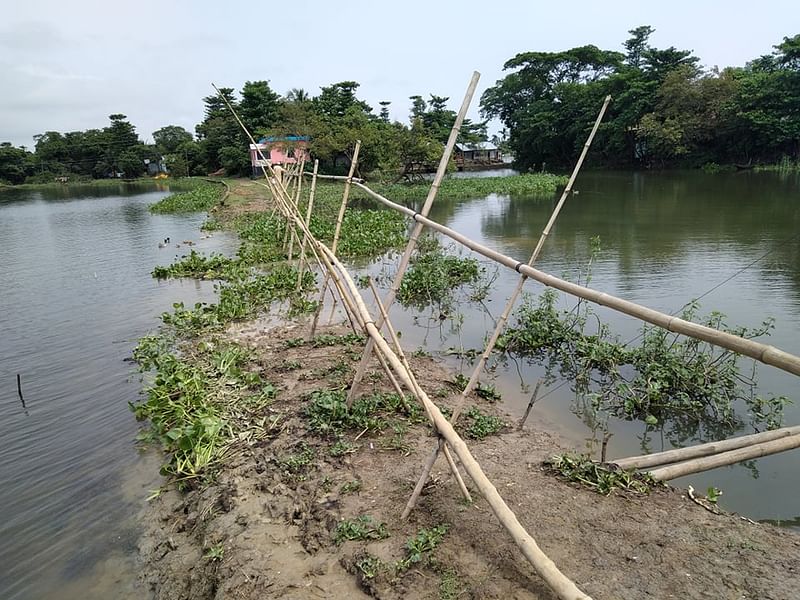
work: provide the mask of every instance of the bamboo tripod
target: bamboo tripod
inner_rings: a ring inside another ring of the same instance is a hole
[[[418,385],[406,363],[398,357],[380,333],[361,296],[355,283],[346,268],[337,258],[333,251],[314,237],[292,203],[291,198],[277,179],[271,165],[267,162],[262,169],[278,209],[287,220],[287,225],[297,228],[307,241],[307,245],[336,287],[343,304],[353,311],[354,316],[369,337],[378,353],[383,355],[398,377],[407,388],[415,391],[435,429],[443,436],[451,447],[501,523],[537,572],[561,600],[591,600],[590,596],[581,591],[572,581],[559,571],[555,564],[543,553],[536,542],[521,525],[513,512],[504,501],[472,455],[467,445],[427,395]],[[224,96],[214,87],[248,136],[252,137]],[[385,314],[382,303],[381,314]]]

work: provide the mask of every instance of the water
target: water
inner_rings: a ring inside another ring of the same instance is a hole
[[[199,250],[231,252],[238,243],[222,232],[204,240],[198,229],[204,216],[151,216],[146,206],[167,193],[120,187],[119,191],[4,192],[0,194],[0,447],[0,535],[0,599],[140,598],[135,582],[136,513],[149,491],[159,485],[157,457],[141,457],[134,448],[138,428],[126,405],[139,397],[140,382],[126,361],[137,338],[156,327],[158,314],[179,300],[189,303],[213,298],[211,284],[193,281],[156,282],[148,275],[155,264],[165,264],[187,248],[158,248],[158,242],[169,236],[173,243],[196,239]],[[584,173],[577,182],[579,194],[569,199],[539,261],[541,269],[576,280],[590,256],[589,237],[599,235],[604,249],[593,267],[593,287],[671,313],[753,262],[751,266],[702,300],[704,308],[727,312],[730,323],[756,325],[769,315],[777,320],[771,344],[800,354],[800,180],[769,173],[691,174]],[[504,253],[526,261],[556,201],[494,196],[434,204],[433,218]],[[758,460],[758,480],[747,467],[725,468],[679,480],[702,491],[712,484],[723,489],[722,506],[759,519],[790,519],[798,517],[800,451]],[[516,273],[498,268],[486,310],[464,306],[464,324],[459,333],[437,319],[427,330],[427,315],[393,309],[393,318],[407,346],[480,348],[516,281]],[[566,385],[541,398],[529,419],[561,431],[580,446],[590,431],[573,412],[574,398]],[[540,366],[523,364],[498,373],[497,385],[509,410],[521,415],[530,393],[520,388],[520,377],[531,386],[542,373]],[[614,421],[609,457],[639,453],[642,425]],[[797,378],[762,365],[759,394],[785,394],[800,401]],[[626,340],[638,333],[637,321],[599,308],[598,315]],[[800,403],[787,409],[785,424],[800,423]],[[26,408],[17,397],[16,374],[21,373]],[[654,435],[649,444],[653,451],[669,446]],[[542,291],[538,283],[528,282],[527,291]]]
[[[127,359],[137,339],[158,325],[158,315],[178,300],[189,302],[212,299],[212,285],[193,281],[157,282],[149,274],[155,264],[165,264],[188,249],[174,244],[193,239],[201,250],[231,251],[237,242],[224,233],[204,240],[198,229],[205,216],[152,216],[146,208],[168,192],[122,185],[118,190],[62,188],[46,192],[0,191],[0,410],[0,505],[3,514],[0,523],[0,599],[141,597],[133,590],[136,525],[133,517],[149,490],[158,487],[158,458],[142,460],[133,444],[138,427],[127,404],[138,399],[140,383]],[[16,375],[21,374],[24,408],[17,394]],[[166,236],[171,238],[170,248],[157,246]]]
[[[733,279],[702,298],[701,315],[717,310],[728,315],[728,324],[757,326],[767,317],[775,318],[775,330],[766,342],[800,355],[800,177],[756,172],[709,174],[700,172],[648,173],[587,172],[581,175],[575,187],[580,192],[568,200],[537,264],[542,270],[575,281],[584,280],[592,236],[600,236],[603,250],[592,268],[592,287],[671,314],[733,275]],[[430,217],[492,248],[526,262],[558,198],[547,201],[493,196],[453,202],[437,200]],[[800,452],[794,451],[761,459],[751,468],[735,466],[676,480],[675,485],[692,485],[703,493],[711,484],[725,491],[720,505],[756,519],[792,519],[800,515],[800,481],[794,475],[800,466]],[[410,346],[483,348],[484,336],[495,327],[491,316],[481,307],[460,306],[464,324],[458,333],[451,332],[449,323],[434,319],[430,331],[415,330],[413,322],[428,324],[425,314],[397,311],[396,320]],[[581,448],[598,448],[581,440],[591,440],[591,429],[575,414],[576,400],[568,385],[555,389],[559,382],[542,392],[530,419],[561,430]],[[657,431],[643,440],[644,424],[612,420],[608,457],[621,457],[642,453],[643,444],[652,452],[672,447]],[[786,409],[784,425],[800,424],[800,389],[798,378],[768,366],[760,365],[758,395],[784,395],[797,401]],[[517,367],[513,365],[500,372],[496,385],[503,391],[507,409],[521,415],[531,393],[521,388]],[[516,283],[517,275],[504,267],[498,271],[487,307],[496,319]],[[597,314],[625,341],[635,337],[641,328],[637,320],[597,307]],[[543,373],[542,367],[523,363],[518,367],[524,382],[531,387]],[[536,282],[528,282],[525,290],[537,294],[544,288]],[[479,257],[491,275],[496,267]],[[560,306],[573,307],[574,301],[563,298]],[[751,361],[742,360],[744,373]],[[465,374],[472,372],[469,365],[463,366]]]

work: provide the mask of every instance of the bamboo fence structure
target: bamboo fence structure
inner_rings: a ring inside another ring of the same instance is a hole
[[[591,600],[590,596],[582,591],[560,571],[522,526],[514,513],[507,505],[471,453],[467,445],[437,407],[417,384],[412,373],[384,339],[346,267],[337,258],[334,251],[315,238],[291,202],[291,198],[282,184],[271,179],[272,167],[267,163],[268,167],[262,167],[277,207],[292,226],[297,228],[305,236],[308,245],[338,289],[342,303],[351,309],[365,332],[374,343],[374,347],[386,360],[404,385],[418,394],[419,399],[435,428],[450,445],[476,486],[483,495],[494,513],[536,571],[561,600]],[[249,137],[252,137],[223,95],[219,94]],[[385,307],[381,304],[381,313],[385,314]]]
[[[517,283],[516,287],[508,299],[482,354],[474,368],[466,385],[459,396],[450,421],[455,423],[463,410],[469,395],[474,389],[495,346],[505,327],[512,310],[523,288],[528,276],[522,274]],[[579,156],[575,166],[558,202],[547,223],[527,264],[531,266],[535,263],[553,226],[559,215],[561,210],[572,190],[575,181],[609,104],[612,96],[607,96]],[[441,437],[423,467],[423,471],[419,478],[401,518],[407,518],[419,497],[440,452],[445,446]]]

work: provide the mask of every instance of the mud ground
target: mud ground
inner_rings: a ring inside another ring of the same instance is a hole
[[[286,340],[303,336],[307,324],[275,325],[256,322],[236,326],[227,335],[255,350],[261,375],[280,389],[266,416],[279,417],[280,427],[266,440],[238,445],[212,485],[182,494],[170,488],[145,507],[140,548],[143,561],[142,582],[148,594],[163,600],[357,598],[411,599],[500,598],[551,600],[555,597],[526,561],[467,477],[475,504],[465,504],[443,458],[435,466],[432,480],[406,523],[399,518],[435,438],[425,422],[373,435],[348,430],[345,438],[357,448],[338,457],[331,454],[332,440],[311,432],[304,410],[310,390],[345,386],[358,359],[361,344],[320,347],[287,347]],[[543,470],[543,460],[570,447],[532,422],[520,433],[510,426],[497,435],[469,442],[473,455],[527,530],[562,571],[596,600],[664,598],[791,600],[800,597],[800,535],[765,524],[755,524],[732,514],[714,515],[688,499],[684,490],[663,487],[645,496],[615,493],[607,498],[554,477]],[[412,365],[422,386],[441,407],[452,404],[454,376],[430,358],[413,357]],[[338,522],[365,515],[386,524],[387,539],[335,543]],[[407,556],[406,543],[421,531],[442,525],[448,526],[439,546],[405,570],[394,566]],[[375,363],[363,391],[391,390]],[[473,398],[471,403],[511,424],[512,418],[484,400]],[[299,468],[286,469],[297,456],[306,457]]]

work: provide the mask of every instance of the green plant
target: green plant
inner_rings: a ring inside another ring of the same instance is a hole
[[[224,192],[223,186],[209,183],[197,182],[195,187],[189,191],[173,194],[161,200],[150,206],[150,211],[154,213],[163,214],[185,213],[207,211],[212,207],[219,202]]]
[[[418,404],[409,402],[409,400],[396,394],[376,392],[356,399],[348,410],[346,403],[346,391],[335,389],[313,391],[309,396],[309,402],[305,412],[308,419],[310,429],[318,434],[339,437],[347,430],[379,432],[388,426],[387,416],[400,414],[410,422],[421,422],[423,418],[421,409]]]
[[[722,490],[713,486],[709,486],[706,493],[706,498],[709,502],[716,505],[723,493]]]
[[[570,481],[584,485],[603,495],[607,495],[617,489],[643,494],[648,493],[657,483],[649,474],[623,470],[613,466],[596,463],[587,456],[566,453],[554,456],[545,462],[545,466],[551,472],[559,475]]]
[[[344,483],[341,487],[340,491],[343,495],[347,494],[356,493],[360,491],[362,487],[362,482],[359,480],[355,480]]]
[[[398,301],[405,306],[410,306],[420,309],[433,305],[444,307],[452,303],[452,291],[459,286],[476,281],[482,272],[477,259],[459,257],[446,254],[440,249],[423,253],[417,253],[411,261],[410,267],[403,277],[397,296]]]
[[[224,556],[224,548],[222,544],[217,544],[206,549],[204,556],[207,559],[213,562],[217,562],[222,560]]]
[[[340,544],[346,541],[369,540],[377,540],[384,539],[389,537],[389,533],[385,523],[374,521],[369,515],[363,515],[353,519],[340,521],[337,525],[334,535],[334,543]]]
[[[420,529],[416,535],[407,541],[405,548],[405,557],[397,562],[396,568],[400,571],[405,571],[413,565],[417,564],[425,560],[430,560],[432,554],[441,542],[449,527],[447,524],[441,524],[428,529]]]
[[[386,569],[386,566],[381,559],[368,553],[362,553],[356,560],[355,565],[358,570],[365,579],[374,579],[380,572],[382,570]]]
[[[497,434],[504,428],[505,424],[500,418],[486,414],[476,407],[471,407],[464,415],[466,421],[465,425],[465,433],[467,437],[477,440],[481,440],[491,435]]]

